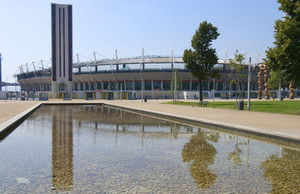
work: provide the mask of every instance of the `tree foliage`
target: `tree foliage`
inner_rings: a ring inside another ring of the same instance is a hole
[[[193,76],[199,80],[199,93],[200,101],[204,100],[203,99],[202,90],[202,84],[203,80],[206,80],[210,78],[219,78],[220,76],[219,72],[212,67],[218,62],[218,58],[215,50],[211,46],[212,41],[216,39],[219,35],[218,29],[210,23],[205,21],[200,23],[199,27],[196,31],[191,41],[191,45],[193,49],[186,49],[184,52],[183,59],[185,63],[185,67],[190,70]]]
[[[271,70],[270,75],[270,77],[268,81],[269,87],[270,89],[277,90],[279,87],[279,83],[281,84],[281,88],[283,88],[288,87],[289,81],[288,83],[288,78],[284,72],[285,71],[277,71]]]
[[[237,87],[236,86],[236,91],[239,91],[239,98],[243,97],[242,96],[240,85],[240,79],[241,79],[243,75],[239,73],[244,69],[242,68],[244,68],[242,64],[242,63],[245,58],[243,54],[239,53],[239,52],[237,49],[236,52],[234,55],[234,59],[229,59],[229,65],[234,68],[237,72],[237,74],[235,78],[231,80],[231,83],[236,83]]]
[[[274,36],[276,40],[274,43],[275,47],[269,48],[266,52],[266,57],[265,61],[267,66],[272,70],[279,71],[285,71],[289,78],[289,80],[293,80],[300,81],[300,0],[277,0],[282,5],[278,8],[285,13],[283,20],[277,20],[274,27],[275,29],[275,34]]]
[[[237,49],[236,52],[234,55],[235,58],[233,59],[229,59],[229,62],[230,66],[231,66],[236,69],[236,70],[238,73],[242,71],[243,69],[242,63],[245,58],[243,54],[239,53],[239,52]]]
[[[273,90],[277,90],[279,89],[279,85],[284,91],[289,85],[289,78],[285,72],[286,71],[271,70],[270,74],[270,78],[268,79],[269,89]],[[275,92],[272,92],[272,96],[274,100],[275,97]]]

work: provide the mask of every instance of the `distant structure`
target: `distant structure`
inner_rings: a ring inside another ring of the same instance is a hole
[[[58,94],[66,96],[70,95],[72,92],[72,78],[73,70],[72,66],[73,62],[72,27],[72,5],[51,4],[52,42],[52,75],[51,77],[53,98],[59,98]]]
[[[2,57],[0,52],[0,91],[2,91],[2,66],[1,61],[2,63]]]

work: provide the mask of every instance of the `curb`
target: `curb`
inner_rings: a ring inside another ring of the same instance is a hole
[[[11,118],[0,124],[0,141],[1,141],[11,133],[14,129],[16,127],[30,115],[43,104],[41,103],[39,103],[28,109],[16,115]]]

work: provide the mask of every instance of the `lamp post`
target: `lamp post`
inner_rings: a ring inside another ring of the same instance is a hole
[[[213,101],[215,101],[215,79],[213,79]]]
[[[176,101],[177,97],[176,94],[177,90],[176,92],[177,82],[176,84],[177,80],[175,79],[177,79],[176,75],[176,71],[175,70],[175,75],[174,88],[174,96],[175,94],[174,98],[174,102],[176,105]]]
[[[249,112],[250,110],[250,88],[251,74],[251,57],[249,57],[248,73],[248,93],[247,97],[248,95],[248,99],[247,108]]]
[[[7,83],[5,83],[5,101],[6,103],[7,93]]]
[[[17,86],[15,84],[15,93],[16,99],[17,101],[17,95],[18,97],[17,92]]]
[[[121,85],[121,90],[120,99],[122,102],[122,83],[120,83]]]
[[[5,84],[5,101],[6,103],[7,93],[7,85],[9,76],[8,78],[7,76],[7,80]]]
[[[144,90],[144,81],[142,76],[141,86],[142,92],[142,103],[144,99],[144,92],[143,94]]]

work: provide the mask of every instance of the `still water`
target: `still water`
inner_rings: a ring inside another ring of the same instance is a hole
[[[292,146],[273,143],[267,143],[252,137],[240,136],[211,130],[197,126],[190,126],[102,106],[91,105],[81,106],[57,106],[42,106],[18,127],[6,138],[0,142],[0,193],[47,193],[60,192],[81,193],[85,192],[142,193],[222,193],[226,192],[235,193],[300,193],[300,145]]]

